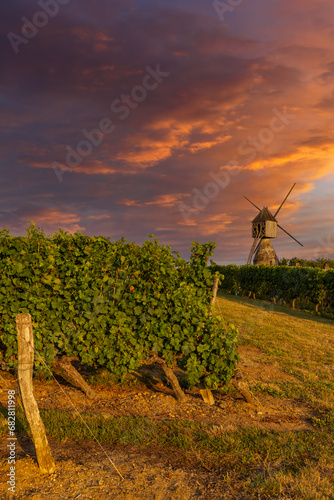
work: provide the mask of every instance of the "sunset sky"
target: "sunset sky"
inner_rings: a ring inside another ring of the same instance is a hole
[[[13,235],[24,234],[30,220],[50,234],[60,229],[92,235],[105,235],[116,241],[122,237],[141,245],[150,233],[188,258],[192,240],[218,242],[213,259],[218,263],[245,263],[252,243],[250,222],[258,213],[244,198],[244,194],[261,207],[265,205],[275,212],[292,185],[297,184],[279,215],[278,222],[304,244],[303,248],[279,230],[278,237],[273,243],[279,258],[298,256],[302,258],[334,257],[334,120],[334,4],[332,0],[229,0],[218,2],[199,0],[12,0],[0,6],[1,45],[0,56],[1,148],[0,152],[1,172],[0,226],[9,228]]]

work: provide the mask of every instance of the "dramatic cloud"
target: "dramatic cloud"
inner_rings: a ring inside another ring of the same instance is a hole
[[[333,185],[333,145],[334,59],[332,50],[334,38],[334,5],[328,0],[283,0],[243,2],[220,19],[212,3],[195,0],[168,1],[100,0],[95,3],[84,0],[26,2],[15,0],[1,7],[0,26],[3,37],[0,52],[2,74],[0,89],[2,143],[0,153],[2,172],[0,215],[2,227],[9,227],[14,234],[23,234],[30,219],[50,233],[60,227],[71,232],[79,231],[142,242],[150,232],[188,257],[191,241],[218,241],[214,261],[245,263],[251,245],[250,222],[257,212],[243,197],[275,210],[295,181],[296,186],[280,214],[283,226],[305,244],[303,250],[282,233],[274,244],[280,256],[334,254],[334,247],[324,239],[333,226],[326,205],[334,203],[325,189]]]

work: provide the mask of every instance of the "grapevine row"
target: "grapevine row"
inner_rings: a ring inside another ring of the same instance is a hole
[[[190,386],[201,383],[210,388],[226,385],[235,372],[237,361],[237,332],[233,325],[226,325],[223,318],[210,314],[210,300],[213,276],[207,264],[215,245],[212,241],[202,245],[196,242],[192,245],[190,262],[183,260],[180,255],[151,237],[140,246],[122,239],[113,243],[106,237],[89,237],[77,232],[73,235],[60,231],[51,236],[46,236],[43,231],[32,224],[27,230],[26,236],[11,236],[6,228],[0,232],[0,271],[1,275],[0,296],[0,358],[9,369],[17,367],[17,349],[15,317],[19,313],[30,313],[33,320],[34,339],[36,351],[35,366],[42,370],[41,356],[50,367],[56,355],[77,356],[82,363],[94,367],[102,366],[120,377],[137,368],[151,356],[158,356],[170,366],[177,366],[185,371]]]
[[[211,268],[212,272],[218,272],[223,279],[221,279],[221,289],[228,293],[239,294],[258,297],[276,302],[279,300],[283,301],[294,306],[297,299],[302,303],[305,308],[315,308],[317,312],[320,306],[327,315],[333,316],[334,312],[334,269],[323,270],[318,268],[302,267],[276,266],[240,266],[232,265],[222,266],[212,263]]]

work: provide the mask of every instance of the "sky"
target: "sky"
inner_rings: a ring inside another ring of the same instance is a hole
[[[251,220],[259,213],[243,196],[249,197],[260,208],[266,206],[274,213],[294,183],[295,187],[278,215],[278,223],[302,243],[301,247],[280,230],[273,244],[279,258],[334,258],[333,198],[334,178],[333,112],[334,108],[334,5],[331,0],[151,0],[13,0],[0,4],[0,68],[1,139],[0,144],[0,227],[9,229],[12,235],[23,235],[31,220],[49,235],[61,229],[73,233],[78,231],[91,236],[105,235],[113,241],[123,238],[141,245],[151,234],[187,259],[192,241],[217,241],[213,259],[217,264],[246,263],[251,244]]]

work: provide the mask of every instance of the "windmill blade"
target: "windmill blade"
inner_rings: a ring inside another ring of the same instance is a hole
[[[248,201],[256,208],[260,211],[262,210],[258,207],[250,200],[245,196],[243,197]]]
[[[294,184],[286,196],[283,201],[274,215],[275,218],[276,216],[279,212],[285,202],[293,189],[296,184],[295,182]]]
[[[302,244],[295,238],[289,233],[278,224],[276,225],[289,236],[299,244],[299,245],[303,246],[303,244]]]

